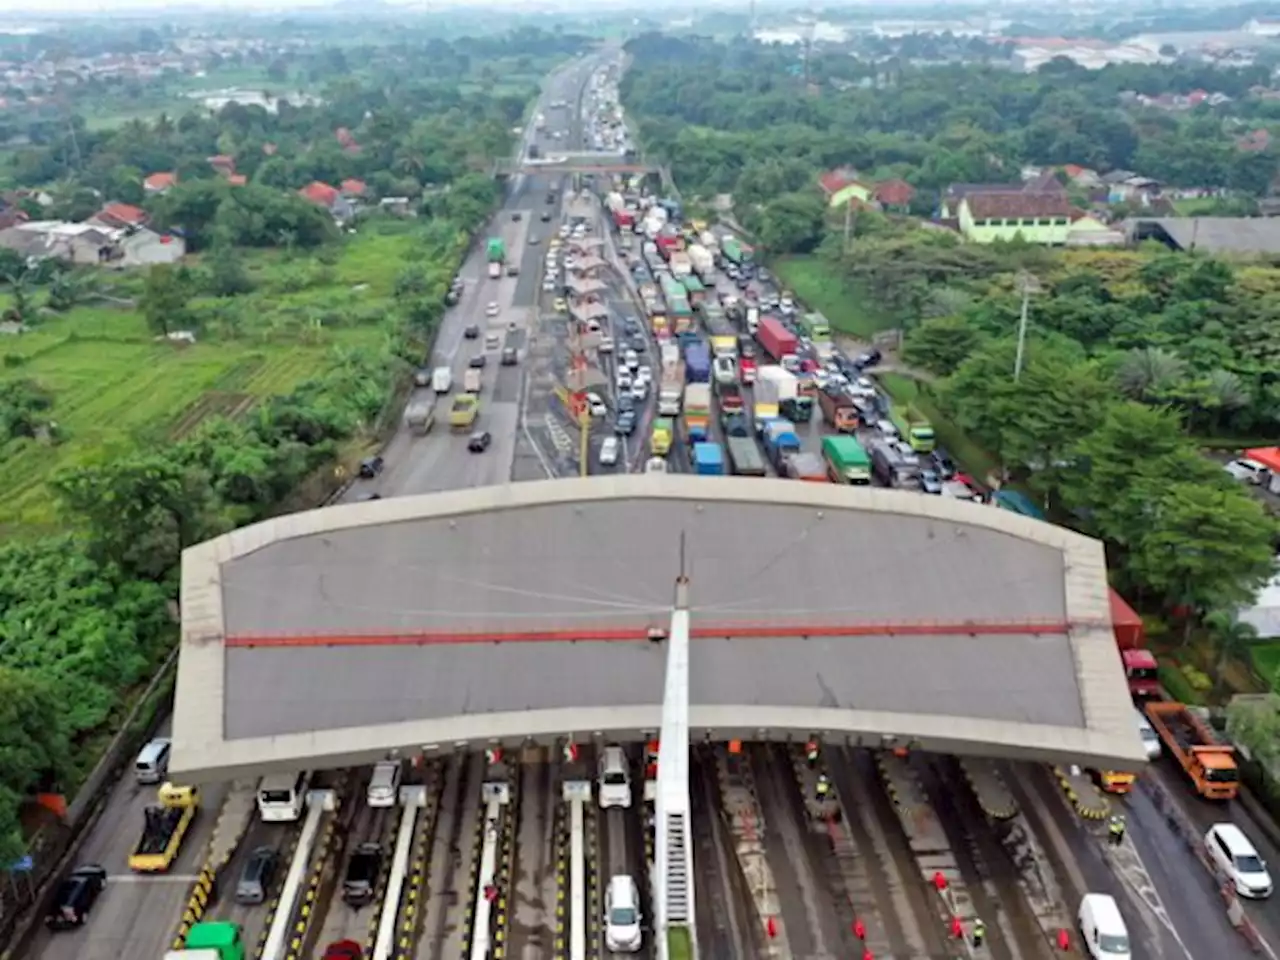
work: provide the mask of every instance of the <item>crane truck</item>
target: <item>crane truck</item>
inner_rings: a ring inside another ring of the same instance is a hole
[[[158,873],[167,871],[177,856],[182,843],[198,811],[199,797],[197,788],[192,786],[179,786],[166,782],[159,789],[156,803],[145,808],[143,832],[128,859],[129,868],[136,872]]]

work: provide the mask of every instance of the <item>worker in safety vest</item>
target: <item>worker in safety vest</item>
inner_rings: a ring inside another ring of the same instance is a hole
[[[971,939],[973,946],[976,948],[983,946],[985,939],[985,925],[981,918],[976,917],[973,921]]]
[[[825,774],[820,774],[817,779],[815,790],[816,799],[820,802],[827,800],[830,793],[830,784],[829,780]]]
[[[819,746],[816,740],[811,740],[806,743],[805,751],[806,761],[811,769],[815,767],[819,757]]]
[[[1110,820],[1108,827],[1110,841],[1113,846],[1118,846],[1122,844],[1126,830],[1126,825],[1124,819],[1119,816],[1113,816]]]

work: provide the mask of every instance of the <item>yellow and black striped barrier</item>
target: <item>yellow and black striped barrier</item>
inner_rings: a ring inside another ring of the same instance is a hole
[[[405,884],[397,934],[396,960],[409,960],[413,956],[417,930],[423,909],[422,900],[431,846],[434,840],[438,819],[439,808],[438,793],[428,792],[426,809],[419,815],[425,818],[417,837],[417,841],[411,856],[410,869]],[[380,913],[375,911],[370,923],[365,955],[371,957],[375,946]],[[440,779],[433,775],[428,782],[435,783]]]
[[[331,814],[324,827],[316,847],[316,852],[313,856],[306,888],[295,920],[286,955],[286,960],[303,960],[308,932],[319,904],[320,892],[327,864],[337,842],[338,806]]]
[[[597,819],[598,808],[592,803],[584,803],[584,855],[587,867],[584,871],[587,888],[587,933],[586,940],[590,956],[600,956],[600,920],[603,915],[601,903],[601,893],[599,879],[599,831]]]
[[[192,926],[201,921],[214,896],[218,874],[215,869],[206,865],[196,877],[171,948],[177,950],[183,949],[188,934]]]
[[[568,916],[567,905],[570,894],[569,861],[570,854],[569,833],[569,820],[567,814],[567,802],[562,800],[555,807],[553,828],[555,839],[555,879],[554,956],[555,960],[566,960],[568,953]]]
[[[486,828],[485,815],[485,805],[482,799],[478,813],[471,862],[468,874],[467,892],[463,914],[463,924],[464,934],[462,940],[463,949],[462,953],[469,956],[474,938],[475,900],[478,886],[480,865]]]
[[[512,796],[504,811],[504,819],[501,831],[499,856],[494,881],[497,890],[491,947],[492,960],[505,960],[510,922],[510,906],[513,894],[513,869],[515,853],[516,827],[521,798],[513,783]]]
[[[1088,774],[1082,771],[1078,773],[1054,766],[1054,772],[1068,801],[1079,816],[1091,820],[1102,820],[1107,818],[1111,811],[1110,802],[1098,789]]]
[[[1011,819],[1019,813],[1017,803],[999,771],[988,760],[961,758],[959,764],[972,793],[986,816],[997,821]]]

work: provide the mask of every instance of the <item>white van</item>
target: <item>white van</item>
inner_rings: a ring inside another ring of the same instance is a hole
[[[375,764],[367,790],[367,805],[372,808],[386,808],[395,806],[401,775],[401,763],[394,761],[383,761]]]
[[[165,738],[158,738],[150,741],[142,748],[135,762],[135,774],[136,782],[143,785],[158,784],[166,779],[172,740]]]
[[[1273,886],[1266,864],[1243,832],[1233,823],[1218,823],[1209,828],[1204,839],[1207,852],[1217,869],[1234,887],[1239,896],[1251,899],[1265,899],[1271,895]]]
[[[436,367],[433,372],[432,377],[432,389],[437,393],[448,393],[452,386],[452,372],[450,368],[446,366]]]
[[[599,763],[598,786],[599,805],[603,809],[608,809],[613,807],[630,808],[632,804],[632,793],[628,760],[624,750],[620,746],[612,745],[604,748],[601,752]]]
[[[1131,954],[1126,926],[1115,901],[1110,895],[1089,893],[1082,898],[1079,910],[1078,923],[1088,955],[1095,960],[1130,960]]]
[[[611,466],[616,465],[618,460],[619,443],[617,436],[609,436],[604,439],[601,445],[599,456],[599,461],[602,466]]]
[[[482,370],[473,367],[467,369],[464,373],[464,392],[471,394],[477,394],[481,392],[482,388]]]
[[[605,939],[607,949],[613,952],[635,953],[641,949],[643,938],[638,886],[630,875],[618,875],[611,878],[606,889],[605,902]]]
[[[1162,744],[1159,737],[1143,712],[1135,706],[1134,711],[1139,734],[1141,740],[1149,760],[1154,761],[1159,759],[1162,753]]]

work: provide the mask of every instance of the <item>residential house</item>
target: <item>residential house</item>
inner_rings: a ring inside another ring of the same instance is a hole
[[[873,186],[861,180],[852,168],[842,167],[823,173],[819,178],[819,186],[827,198],[829,207],[836,208],[842,207],[855,200],[863,204],[870,203],[873,195]]]
[[[109,265],[120,268],[142,267],[160,264],[171,264],[179,262],[186,254],[185,240],[179,236],[158,233],[145,227],[135,230],[125,231],[116,243],[114,256],[109,260]]]
[[[1018,191],[1002,192],[975,191],[964,195],[959,201],[957,217],[961,234],[972,243],[989,243],[999,240],[1012,240],[1019,237],[1030,243],[1048,245],[1066,245],[1072,221],[1078,213],[1063,193]]]
[[[877,183],[874,188],[873,197],[883,208],[905,212],[909,206],[915,194],[914,188],[904,180],[895,178]]]
[[[1161,186],[1158,181],[1138,175],[1132,171],[1119,170],[1103,175],[1102,180],[1108,191],[1108,202],[1113,204],[1118,203],[1125,203],[1145,206],[1160,193]]]
[[[342,220],[349,219],[354,213],[353,205],[338,189],[328,184],[318,181],[314,181],[300,190],[299,194],[311,202],[329,211],[335,219]]]
[[[1092,190],[1102,186],[1101,176],[1095,170],[1075,164],[1066,164],[1060,168],[1070,181],[1074,185],[1087,190]]]
[[[33,221],[0,230],[0,245],[16,252],[31,261],[53,258],[80,265],[100,265],[109,261],[113,254],[119,230],[94,223],[70,223],[62,221]]]
[[[342,181],[339,188],[341,195],[349,199],[354,199],[362,197],[366,194],[368,189],[366,183],[360,179],[350,178]]]
[[[383,210],[391,214],[398,216],[413,216],[415,214],[410,197],[385,197],[379,200],[379,207]]]
[[[149,221],[149,216],[145,210],[129,204],[114,202],[106,205],[87,221],[90,224],[102,226],[111,229],[120,229],[135,228],[143,226]]]
[[[177,184],[177,175],[173,172],[156,172],[146,177],[143,182],[144,192],[149,195],[164,195]]]
[[[219,174],[226,177],[232,176],[236,172],[234,157],[226,155],[216,155],[208,158],[209,165]]]
[[[960,203],[965,197],[990,194],[996,195],[1032,193],[1043,194],[1053,194],[1066,199],[1066,191],[1052,171],[1039,171],[1032,169],[1025,172],[1028,179],[1022,183],[951,184],[942,195],[938,218],[944,220],[959,218]]]

